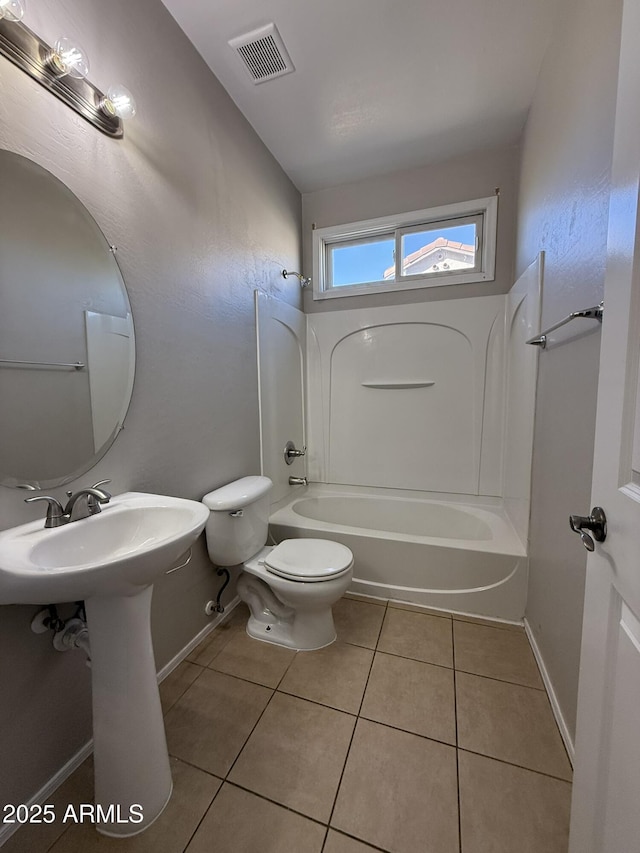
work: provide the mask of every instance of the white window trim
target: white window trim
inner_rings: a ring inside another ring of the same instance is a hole
[[[445,205],[439,207],[317,229],[313,230],[313,300],[320,300],[358,295],[435,287],[495,280],[498,196]],[[473,214],[483,214],[483,233],[480,269],[445,273],[440,275],[430,274],[414,276],[405,276],[380,283],[369,283],[336,287],[329,287],[326,265],[326,246],[369,236],[373,237],[409,227],[423,225]]]

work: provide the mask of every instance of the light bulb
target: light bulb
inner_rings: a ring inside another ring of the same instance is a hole
[[[22,19],[25,11],[25,6],[23,0],[0,0],[0,18],[4,18],[9,21],[18,22]]]
[[[129,91],[123,85],[116,85],[109,88],[107,94],[102,100],[99,107],[110,117],[117,116],[122,119],[128,119],[133,117],[136,113],[136,106],[134,98]]]
[[[69,76],[78,79],[83,79],[89,74],[89,61],[83,49],[76,43],[67,38],[61,37],[56,41],[54,50],[49,58],[49,62],[59,76]]]

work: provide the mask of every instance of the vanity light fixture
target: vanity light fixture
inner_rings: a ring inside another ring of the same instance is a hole
[[[53,50],[47,59],[48,64],[59,77],[68,75],[76,79],[83,79],[87,77],[89,72],[89,62],[86,54],[82,48],[76,43],[65,37],[60,37],[56,42]]]
[[[136,112],[135,102],[130,92],[121,85],[113,86],[105,94],[86,79],[89,72],[89,62],[86,54],[78,44],[66,37],[59,37],[53,48],[21,22],[25,9],[24,0],[0,0],[0,53],[20,68],[101,131],[114,138],[121,138],[123,134],[123,120],[133,117]]]
[[[0,0],[0,19],[4,18],[9,21],[16,22],[20,21],[24,14],[25,8],[23,0]]]
[[[128,89],[121,85],[110,87],[106,95],[100,102],[100,109],[108,116],[116,116],[122,119],[127,119],[136,115],[136,104],[134,99]]]
[[[304,277],[300,272],[289,271],[285,269],[282,271],[282,275],[285,279],[289,276],[293,276],[298,278],[300,283],[300,287],[304,288],[310,285],[312,280],[311,277]]]

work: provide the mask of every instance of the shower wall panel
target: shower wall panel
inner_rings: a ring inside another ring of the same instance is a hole
[[[309,458],[310,479],[331,483],[467,494],[501,494],[504,393],[504,295],[399,306],[353,310],[309,315],[309,440],[315,451]]]

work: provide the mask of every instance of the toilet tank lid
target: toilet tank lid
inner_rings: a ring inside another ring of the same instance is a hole
[[[262,476],[248,476],[232,482],[207,494],[202,498],[202,502],[212,511],[227,511],[241,509],[257,500],[269,492],[272,486],[272,482],[269,478]]]

